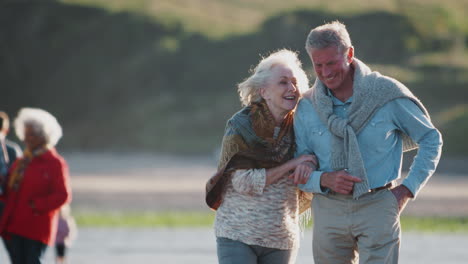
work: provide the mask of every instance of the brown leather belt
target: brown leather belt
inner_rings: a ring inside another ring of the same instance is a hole
[[[394,182],[391,182],[383,186],[371,189],[370,189],[368,193],[374,193],[381,190],[388,189],[392,188],[394,186]],[[334,192],[336,191],[331,190],[330,189],[329,194],[333,195],[337,195],[338,193]],[[351,197],[352,195],[352,191],[350,195]]]
[[[375,188],[369,190],[370,193],[373,193],[381,190],[388,189],[392,188],[393,186],[393,182],[391,182],[383,186]]]

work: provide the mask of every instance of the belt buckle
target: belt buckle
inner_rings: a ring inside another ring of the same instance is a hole
[[[393,184],[393,182],[390,182],[388,183],[383,186],[375,188],[369,190],[369,193],[373,193],[381,190],[388,189],[392,188]]]

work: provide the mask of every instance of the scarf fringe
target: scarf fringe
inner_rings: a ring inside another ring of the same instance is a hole
[[[312,213],[311,208],[308,208],[308,209],[299,215],[299,226],[301,237],[304,237],[304,233],[306,229],[307,225],[312,219]]]

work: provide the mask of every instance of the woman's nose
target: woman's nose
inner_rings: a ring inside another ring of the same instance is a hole
[[[296,84],[295,84],[292,82],[290,82],[289,89],[289,91],[291,91],[295,92],[297,89]]]

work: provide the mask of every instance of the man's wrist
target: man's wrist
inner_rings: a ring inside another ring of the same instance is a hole
[[[401,188],[402,193],[403,191],[404,196],[406,196],[411,198],[415,197],[414,196],[410,189],[406,186],[402,184],[401,186],[400,184]]]
[[[414,196],[410,190],[409,189],[409,188],[402,184],[393,189],[394,193],[398,195],[400,197],[404,197],[413,198]]]
[[[324,192],[329,188],[325,185],[324,181],[325,183],[325,177],[328,176],[329,173],[328,172],[324,172],[321,174],[320,181],[320,188],[322,192]]]

